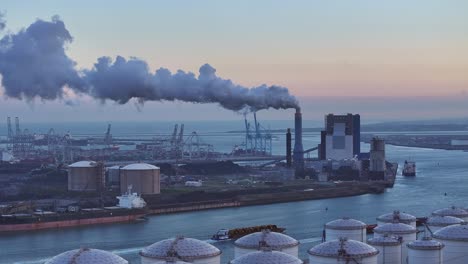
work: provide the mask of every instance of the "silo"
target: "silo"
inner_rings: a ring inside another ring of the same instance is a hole
[[[468,211],[465,210],[465,209],[453,206],[450,207],[441,209],[433,211],[432,215],[437,216],[451,216],[459,218],[465,221],[468,221]]]
[[[415,216],[405,213],[401,213],[401,212],[397,210],[390,213],[384,214],[376,218],[378,226],[379,225],[380,225],[388,223],[394,223],[394,222],[407,224],[412,226],[416,228],[416,220],[417,220]]]
[[[256,232],[242,237],[236,240],[234,244],[235,246],[235,259],[245,254],[258,251],[263,247],[267,247],[272,250],[276,251],[280,251],[284,253],[289,254],[293,256],[298,257],[299,241],[289,236],[276,232],[272,232],[269,230],[264,230],[261,232]]]
[[[101,189],[104,185],[105,181],[103,164],[99,162],[89,161],[79,161],[68,166],[68,191],[96,191]]]
[[[442,264],[443,262],[442,249],[444,248],[444,244],[440,242],[433,240],[429,237],[425,237],[420,240],[413,241],[407,244],[408,250],[408,259],[407,263],[412,264]]]
[[[329,222],[325,226],[325,235],[326,241],[336,240],[341,237],[345,237],[350,240],[354,240],[362,242],[366,242],[367,230],[366,231],[367,225],[363,222],[353,219],[346,217],[339,219]]]
[[[443,259],[444,263],[451,264],[466,264],[468,259],[468,226],[466,222],[462,222],[464,223],[448,226],[443,228],[434,233],[433,238],[438,241],[444,243],[445,247],[443,251]]]
[[[228,263],[230,264],[302,264],[303,261],[289,254],[283,252],[267,250],[261,250],[263,251],[251,252],[243,255],[239,257],[237,257],[233,260]]]
[[[120,179],[120,185],[121,193],[125,193],[130,185],[132,186],[132,192],[135,192],[139,194],[160,194],[160,169],[154,165],[143,163],[137,163],[135,164],[131,164],[121,168]]]
[[[405,261],[407,257],[407,249],[406,244],[412,241],[416,240],[417,233],[417,229],[413,226],[401,223],[388,223],[386,224],[380,225],[374,228],[374,237],[381,237],[385,235],[392,235],[398,237],[402,242],[402,263],[406,263]]]
[[[158,263],[165,260],[169,257],[176,257],[182,261],[198,264],[220,264],[222,252],[217,248],[205,242],[193,238],[178,237],[164,240],[155,243],[147,247],[140,251],[141,261],[142,264],[151,264]]]
[[[426,221],[426,223],[431,232],[433,233],[445,227],[450,225],[459,224],[463,222],[463,220],[459,218],[451,216],[430,216]]]
[[[401,256],[402,252],[402,241],[394,236],[384,235],[385,236],[372,238],[367,241],[368,244],[380,251],[377,257],[377,264],[402,264],[402,258]]]
[[[45,262],[45,264],[71,264],[69,263],[78,264],[88,264],[92,263],[107,264],[127,264],[129,262],[119,256],[109,252],[97,249],[82,248],[80,249],[71,250],[60,254]]]
[[[371,264],[377,264],[377,256],[379,252],[376,248],[361,242],[353,240],[348,240],[345,238],[340,238],[339,240],[335,240],[322,243],[308,250],[310,264],[346,264],[350,263]]]

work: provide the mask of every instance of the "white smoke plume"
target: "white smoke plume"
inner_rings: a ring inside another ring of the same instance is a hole
[[[216,103],[225,108],[236,111],[245,110],[254,111],[271,108],[279,109],[298,108],[298,102],[285,87],[261,85],[257,87],[249,88],[235,84],[231,81],[216,76],[216,70],[208,64],[201,66],[198,75],[180,70],[172,74],[168,69],[162,68],[152,73],[145,61],[135,58],[126,59],[118,55],[114,61],[108,57],[99,58],[92,69],[77,71],[75,67],[75,62],[66,55],[65,48],[72,41],[72,37],[66,28],[64,23],[57,17],[53,17],[51,22],[38,20],[27,28],[15,34],[9,34],[0,39],[0,73],[3,77],[2,82],[6,96],[14,98],[31,100],[38,98],[45,100],[53,100],[63,98],[65,87],[78,94],[87,94],[103,102],[109,100],[124,104],[134,98],[141,103],[148,101],[180,101],[196,103]]]

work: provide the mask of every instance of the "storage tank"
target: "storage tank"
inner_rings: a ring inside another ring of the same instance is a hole
[[[417,239],[417,229],[413,226],[401,223],[388,223],[386,224],[380,225],[374,228],[374,237],[381,237],[385,235],[392,235],[398,237],[402,242],[402,263],[406,263],[407,253],[407,249],[406,244]]]
[[[160,168],[150,164],[142,163],[137,163],[135,164],[131,164],[121,168],[120,179],[120,185],[121,193],[125,193],[130,185],[132,186],[132,192],[136,192],[139,194],[160,194]]]
[[[346,217],[342,217],[344,218],[339,219],[329,222],[325,226],[325,235],[326,241],[336,240],[341,237],[345,237],[350,240],[354,240],[362,242],[366,241],[367,232],[366,231],[367,225],[363,222],[353,219]]]
[[[378,226],[379,225],[380,225],[388,223],[394,223],[394,222],[407,224],[412,226],[416,228],[416,220],[417,220],[415,216],[405,213],[401,213],[401,212],[397,210],[390,213],[384,214],[376,218]]]
[[[245,254],[258,251],[263,247],[267,247],[272,250],[276,251],[280,251],[293,256],[298,257],[299,241],[289,236],[276,232],[272,232],[269,230],[264,230],[261,232],[256,232],[242,237],[236,240],[234,244],[235,246],[235,259]]]
[[[239,257],[237,257],[233,260],[228,263],[232,264],[302,264],[303,261],[289,254],[283,252],[268,250],[261,250],[263,251],[251,252],[243,255]]]
[[[468,226],[466,222],[462,222],[464,223],[448,226],[443,228],[434,233],[433,238],[438,241],[443,243],[446,246],[443,250],[443,259],[444,263],[451,264],[466,264],[468,260]]]
[[[428,226],[432,233],[433,233],[445,227],[450,225],[459,224],[463,222],[463,220],[459,218],[451,216],[430,216],[426,221],[427,226]]]
[[[443,264],[442,249],[444,248],[444,244],[440,242],[433,240],[429,237],[425,237],[420,240],[413,241],[407,244],[408,250],[408,262],[406,263],[413,264]]]
[[[105,251],[97,249],[83,248],[79,249],[71,250],[60,254],[45,262],[45,264],[71,264],[69,263],[78,264],[88,264],[92,263],[107,264],[128,264],[128,261],[115,254]]]
[[[452,206],[450,207],[441,209],[433,211],[432,215],[439,216],[451,216],[459,218],[465,221],[468,221],[468,211],[465,210],[465,209],[454,206]]]
[[[142,264],[152,264],[167,260],[168,257],[176,257],[182,261],[199,264],[220,264],[221,260],[221,251],[212,245],[196,239],[179,236],[179,237],[163,240],[155,243],[147,247],[140,251],[141,261]]]
[[[115,165],[117,166],[108,167],[107,169],[106,186],[110,187],[112,186],[116,186],[120,187],[120,171],[123,166]]]
[[[68,166],[68,191],[95,191],[99,190],[103,187],[105,183],[104,170],[103,164],[99,162],[89,161],[79,161]]]
[[[340,238],[339,240],[328,241],[315,246],[308,250],[310,264],[346,264],[350,263],[371,264],[377,264],[377,256],[379,252],[376,248],[361,242],[344,238]]]
[[[384,235],[384,236],[372,238],[367,241],[367,243],[377,249],[380,252],[377,256],[377,264],[402,264],[402,258],[401,256],[402,252],[402,241],[396,237],[388,235]]]

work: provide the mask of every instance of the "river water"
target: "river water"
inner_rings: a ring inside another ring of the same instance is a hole
[[[160,240],[178,235],[182,235],[208,241],[210,236],[220,228],[230,228],[255,225],[274,224],[287,228],[287,234],[301,241],[300,256],[306,258],[306,250],[318,243],[324,223],[340,217],[347,216],[371,223],[376,223],[375,217],[397,209],[418,216],[428,215],[432,210],[452,205],[468,206],[468,152],[425,149],[393,146],[387,146],[387,160],[403,164],[404,160],[410,158],[417,162],[417,177],[406,178],[399,175],[393,188],[382,194],[369,194],[360,196],[256,206],[237,208],[232,208],[167,215],[153,216],[143,223],[119,224],[8,234],[0,234],[0,263],[42,263],[48,258],[65,251],[83,246],[108,250],[116,253],[133,263],[139,263],[138,251],[143,247]],[[223,263],[227,263],[233,256],[233,242],[226,241],[213,243],[223,251]],[[305,143],[312,145],[317,143],[318,135],[312,134],[304,138]],[[368,149],[368,145],[363,144],[363,150]],[[323,210],[328,207],[328,211]]]

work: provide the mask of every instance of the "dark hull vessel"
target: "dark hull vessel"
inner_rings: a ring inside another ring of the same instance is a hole
[[[0,216],[0,233],[5,232],[26,231],[48,229],[72,227],[91,225],[128,222],[138,221],[146,216],[146,209],[128,209],[120,208],[106,209],[102,209],[95,209],[91,211],[82,211],[74,213],[70,213],[26,214],[9,214]]]

